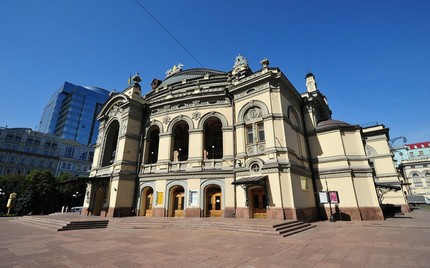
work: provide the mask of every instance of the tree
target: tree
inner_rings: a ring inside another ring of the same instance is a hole
[[[67,173],[63,173],[57,178],[58,196],[58,210],[62,206],[70,207],[69,208],[82,205],[83,199],[87,186],[86,181],[78,179]]]
[[[24,183],[25,177],[22,175],[12,174],[8,174],[6,175],[0,176],[0,190],[1,188],[2,195],[0,195],[0,213],[6,211],[6,205],[10,194],[13,193],[21,193],[21,190]]]
[[[46,214],[54,212],[56,207],[56,194],[55,179],[49,171],[34,170],[25,178],[23,187],[22,188],[22,192],[19,196],[17,200],[16,210],[17,214],[22,215],[30,213],[35,214]]]

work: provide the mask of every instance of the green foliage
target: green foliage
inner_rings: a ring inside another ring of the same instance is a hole
[[[17,193],[16,207],[11,210],[11,213],[15,212],[19,215],[25,215],[30,213],[35,214],[46,214],[61,210],[61,206],[73,207],[82,205],[86,189],[86,181],[77,179],[70,174],[62,174],[57,178],[53,177],[51,173],[47,171],[35,170],[25,177],[21,175],[8,175],[0,176],[0,188],[5,194],[0,197],[0,213],[7,210],[6,206],[9,194],[13,192]]]
[[[0,176],[0,188],[2,191],[3,195],[0,196],[0,214],[1,212],[5,213],[7,210],[6,206],[10,194],[13,193],[20,193],[23,184],[25,179],[25,177],[21,175],[12,174],[8,174],[6,175]]]
[[[18,193],[18,198],[17,202],[16,209],[17,214],[22,215],[30,213],[35,214],[46,214],[54,212],[56,207],[56,183],[55,179],[49,171],[33,170],[25,179],[23,185],[21,189],[21,194]]]
[[[78,206],[82,206],[83,201],[87,185],[85,180],[79,179],[73,177],[69,174],[62,174],[57,178],[58,196],[58,200],[59,210],[62,206],[73,207]]]

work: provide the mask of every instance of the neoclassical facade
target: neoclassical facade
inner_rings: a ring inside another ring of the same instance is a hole
[[[88,215],[114,216],[179,217],[223,217],[309,220],[329,218],[331,208],[345,219],[358,220],[376,220],[384,218],[374,182],[373,171],[366,153],[362,130],[359,126],[333,120],[326,98],[319,90],[312,74],[306,75],[306,91],[300,94],[280,69],[270,67],[267,59],[261,60],[261,69],[254,72],[250,69],[246,58],[239,55],[236,59],[232,71],[226,72],[204,69],[182,70],[182,65],[174,66],[163,81],[154,78],[149,94],[142,96],[139,76],[133,78],[134,84],[119,93],[112,94],[99,113],[100,128],[83,211]],[[320,192],[337,191],[339,201],[336,205],[322,204],[319,198]]]

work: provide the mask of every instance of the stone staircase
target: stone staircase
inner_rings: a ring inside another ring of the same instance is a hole
[[[57,214],[41,216],[30,216],[18,217],[13,220],[17,222],[52,230],[60,231],[107,228],[110,229],[164,229],[171,228],[208,229],[258,234],[285,237],[299,233],[316,227],[316,225],[295,220],[280,221],[261,219],[212,218],[173,218],[151,217],[135,217],[113,218],[104,221],[102,217],[83,216],[68,213],[64,214]]]
[[[109,220],[100,220],[98,221],[73,221],[64,226],[60,229],[57,230],[60,231],[75,230],[86,229],[92,229],[107,228],[108,224],[109,224]]]
[[[316,225],[309,223],[298,221],[290,221],[282,223],[278,224],[272,226],[278,233],[284,237],[290,236],[316,227]]]
[[[83,220],[79,221],[73,220],[73,221],[65,219],[57,219],[50,215],[44,216],[28,216],[18,217],[13,220],[20,223],[29,224],[38,227],[53,230],[60,231],[75,230],[86,229],[90,229],[107,228],[109,220]]]
[[[236,221],[236,219],[231,219],[227,220],[219,218],[218,219],[198,218],[152,218],[136,217],[131,220],[126,218],[122,219],[116,218],[110,221],[108,228],[116,229],[164,229],[169,228],[214,229],[228,231],[242,232],[269,235],[279,235],[273,228],[273,226],[269,224],[253,223],[249,221]]]
[[[111,220],[108,228],[127,229],[151,229],[174,228],[191,228],[214,229],[227,231],[242,232],[258,234],[278,236],[280,235],[284,237],[296,234],[316,227],[316,225],[295,220],[285,221],[276,224],[272,221],[268,220],[242,219],[212,218],[163,218],[141,217],[134,217],[132,218],[116,218]]]

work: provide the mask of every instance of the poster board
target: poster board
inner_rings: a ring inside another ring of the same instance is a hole
[[[330,191],[328,192],[329,198],[329,202],[333,204],[339,204],[339,200],[338,191]]]
[[[326,191],[320,191],[319,190],[318,195],[319,198],[320,204],[327,204],[329,203],[328,194]]]

